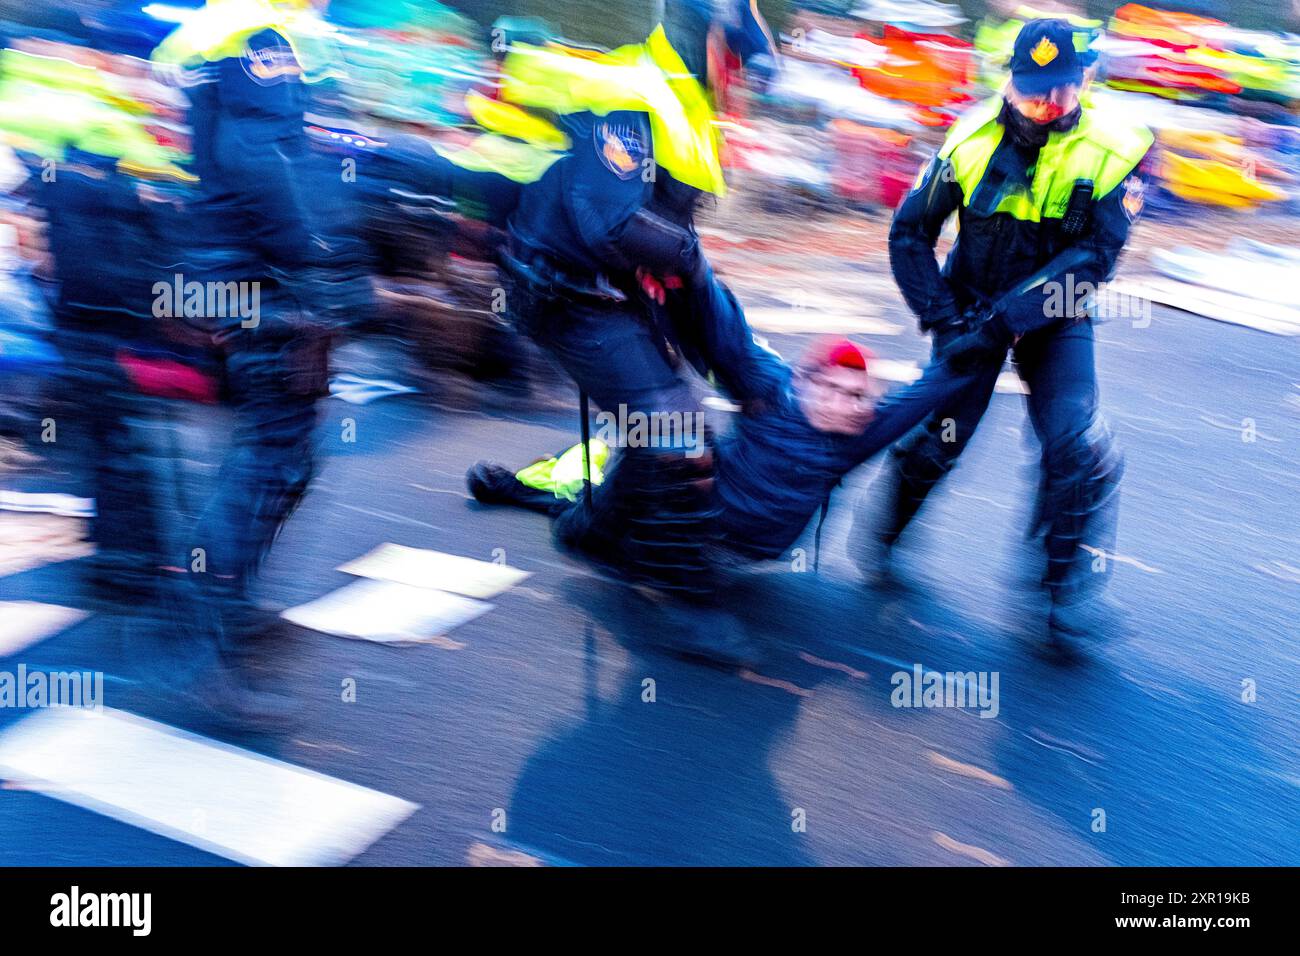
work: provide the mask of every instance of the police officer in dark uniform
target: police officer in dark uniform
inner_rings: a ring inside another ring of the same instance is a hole
[[[232,37],[233,54],[189,65],[187,78],[195,171],[200,178],[199,195],[189,212],[192,244],[180,271],[185,280],[227,290],[224,308],[183,316],[209,333],[223,360],[225,390],[234,415],[232,440],[213,493],[184,542],[183,564],[193,599],[181,606],[188,625],[216,645],[223,681],[205,677],[202,686],[217,708],[250,717],[281,715],[285,702],[249,686],[247,668],[272,620],[255,606],[249,591],[257,569],[279,531],[305,493],[313,470],[313,434],[317,419],[316,401],[327,392],[329,332],[321,266],[330,261],[330,246],[305,189],[312,156],[304,129],[302,66],[290,37],[273,23]],[[194,564],[200,548],[203,566]]]
[[[145,412],[120,358],[138,348],[159,344],[150,312],[150,262],[160,246],[154,218],[131,177],[118,170],[118,157],[70,143],[61,162],[36,172],[24,187],[43,211],[55,285],[53,308],[56,343],[65,361],[59,381],[73,421],[55,439],[61,445],[72,443],[97,511],[90,527],[97,554],[89,561],[91,596],[109,606],[131,607],[156,601],[158,568],[165,563],[152,472],[141,437],[131,420]]]
[[[410,160],[422,169],[423,191],[469,200],[507,232],[500,262],[510,281],[509,307],[519,325],[556,359],[599,408],[627,419],[698,415],[701,408],[683,372],[682,354],[693,354],[677,323],[663,304],[665,287],[687,293],[713,281],[692,220],[706,182],[721,175],[703,80],[708,74],[709,44],[726,34],[702,3],[691,3],[681,11],[671,32],[655,31],[636,55],[638,72],[619,69],[627,62],[614,56],[596,60],[595,79],[578,85],[594,100],[555,106],[572,88],[563,71],[582,68],[582,58],[565,61],[551,51],[512,52],[525,70],[537,68],[534,86],[572,146],[533,181],[522,183],[436,161],[428,152]],[[622,448],[604,483],[591,494],[591,508],[576,509],[556,526],[560,544],[659,592],[666,621],[658,630],[674,649],[726,662],[751,661],[754,652],[734,616],[720,606],[706,550],[715,524],[712,451],[684,445],[680,431],[669,442]],[[647,76],[650,63],[660,73],[654,81],[670,98],[670,118],[636,102],[639,93],[624,84]],[[510,93],[512,59],[506,59],[506,92]]]
[[[889,551],[936,484],[953,467],[986,409],[1009,346],[1028,389],[1029,417],[1043,451],[1039,515],[1048,560],[1044,580],[1053,604],[1048,625],[1054,638],[1069,643],[1095,628],[1095,595],[1109,573],[1122,460],[1099,409],[1092,322],[1086,301],[1074,291],[1093,289],[1110,278],[1141,204],[1142,180],[1138,169],[1153,142],[1149,130],[1079,103],[1086,65],[1067,22],[1044,18],[1026,23],[1015,42],[1009,83],[1002,96],[978,105],[959,119],[894,216],[889,242],[891,268],[907,303],[933,337],[936,356],[982,371],[975,382],[898,445],[884,472],[885,493],[873,489],[860,507],[855,533],[864,570],[871,575],[887,570]],[[945,221],[956,212],[960,233],[941,271],[933,252]]]
[[[600,408],[627,420],[698,415],[701,409],[684,373],[684,357],[700,371],[710,365],[697,324],[710,319],[691,307],[693,291],[712,288],[714,281],[693,226],[694,210],[703,193],[721,187],[721,171],[707,90],[710,50],[729,36],[708,3],[692,0],[681,5],[667,30],[656,30],[645,42],[607,54],[563,52],[514,42],[504,64],[503,100],[551,115],[570,146],[546,160],[535,175],[511,174],[459,163],[421,143],[394,137],[362,173],[378,191],[398,189],[451,199],[504,231],[499,260],[509,285],[508,308],[519,327],[545,348]],[[718,605],[715,577],[706,556],[715,516],[712,451],[685,443],[680,430],[648,447],[630,440],[589,502],[556,525],[560,545],[657,591],[666,620],[658,629],[665,643],[681,651],[725,662],[751,661],[755,654],[734,616]],[[735,53],[744,59],[766,31],[730,31],[746,45]]]
[[[694,227],[694,212],[704,193],[676,173],[659,155],[668,144],[656,143],[645,113],[624,113],[570,115],[567,130],[575,143],[592,142],[595,149],[576,149],[567,164],[557,164],[550,188],[526,191],[512,226],[513,256],[590,276],[580,284],[616,289],[616,296],[537,298],[526,309],[524,321],[601,409],[651,415],[700,415],[698,401],[680,371],[683,357],[701,371],[723,364],[699,326],[723,321],[714,309],[696,307],[715,283]],[[718,527],[712,447],[703,455],[681,447],[625,447],[587,508],[571,509],[555,523],[559,541],[608,562],[669,598],[661,606],[670,617],[662,632],[666,643],[686,652],[726,662],[752,662],[757,654],[732,613],[721,607],[708,550]],[[772,50],[764,23],[751,4],[736,4],[738,13],[724,24],[707,3],[683,3],[668,24],[672,44],[689,73],[706,85],[727,48],[742,63]],[[638,292],[638,277],[682,285],[682,292],[667,291],[661,304]],[[647,184],[643,171],[653,162],[656,173]],[[524,290],[537,288],[526,280],[517,284]]]

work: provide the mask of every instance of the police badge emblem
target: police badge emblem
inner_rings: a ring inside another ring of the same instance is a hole
[[[1059,48],[1044,35],[1030,53],[1030,56],[1038,66],[1045,67],[1058,57]]]
[[[246,74],[258,85],[266,86],[300,77],[302,71],[292,47],[278,35],[269,42],[250,42],[240,62]]]
[[[1144,202],[1144,183],[1137,175],[1131,175],[1123,183],[1124,193],[1122,200],[1122,205],[1126,215],[1130,221],[1134,221],[1142,210]]]
[[[605,166],[621,179],[627,180],[636,175],[647,156],[647,149],[641,131],[629,125],[603,122],[594,127],[595,148]]]

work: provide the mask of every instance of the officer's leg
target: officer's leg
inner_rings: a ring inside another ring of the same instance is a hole
[[[585,551],[598,560],[624,564],[635,577],[655,579],[660,565],[645,541],[675,539],[680,522],[656,519],[660,512],[679,514],[700,541],[689,546],[700,552],[710,525],[712,460],[698,432],[699,448],[673,447],[672,443],[637,441],[636,425],[673,412],[683,421],[697,422],[698,406],[687,385],[672,367],[652,329],[635,304],[623,303],[604,305],[581,302],[556,311],[534,325],[536,336],[601,410],[596,434],[617,450],[602,486],[592,490],[592,508],[568,512],[557,522],[556,535],[564,546]],[[692,495],[694,480],[707,483]],[[644,423],[639,432],[648,439],[649,431]],[[703,575],[701,558],[693,561]],[[625,425],[629,433],[616,434]]]
[[[153,482],[139,430],[131,420],[140,413],[140,402],[115,356],[117,341],[114,337],[83,334],[66,336],[63,345],[70,368],[63,381],[69,405],[78,418],[72,439],[89,496],[95,499],[96,511],[91,523],[91,535],[96,545],[96,555],[90,562],[92,587],[98,596],[114,604],[137,607],[153,598],[163,557],[155,505]]]
[[[1082,607],[1107,584],[1112,566],[1123,459],[1100,412],[1094,360],[1094,342],[1091,324],[1087,321],[1026,336],[1017,350],[1017,359],[1030,390],[1031,419],[1042,447],[1042,511],[1047,559],[1044,581],[1053,601],[1053,624],[1074,630],[1069,621],[1085,619]]]
[[[279,531],[305,493],[313,468],[313,433],[316,422],[315,402],[321,384],[303,364],[313,360],[303,352],[303,341],[269,331],[259,341],[230,355],[226,367],[235,412],[231,449],[223,463],[214,497],[202,514],[187,546],[205,549],[205,572],[193,576],[205,600],[209,626],[227,663],[238,665],[252,651],[257,634],[266,621],[249,596],[253,577]]]
[[[605,548],[614,548],[614,559],[625,565],[635,579],[684,596],[699,597],[712,593],[713,581],[704,552],[715,529],[716,512],[712,497],[713,456],[702,426],[703,417],[689,388],[664,357],[652,331],[635,312],[601,316],[597,342],[599,362],[594,368],[571,364],[569,370],[601,409],[597,435],[627,426],[627,434],[612,434],[618,453],[601,486],[593,491],[591,510],[567,514],[556,529],[571,542],[579,528]],[[660,428],[658,438],[651,441],[648,426],[657,420],[659,424],[680,421],[682,429]]]
[[[109,586],[114,600],[154,601],[164,555],[154,479],[136,419],[141,415],[145,403],[130,391],[124,376],[110,369],[104,390],[97,393],[100,409],[94,413],[93,431],[101,455],[96,465],[96,538],[99,543],[99,587]]]
[[[991,399],[1002,364],[1000,360],[980,372],[971,382],[896,445],[882,463],[880,476],[864,494],[858,504],[851,536],[858,566],[869,579],[887,575],[890,550],[922,506],[930,492],[953,467],[972,436]]]
[[[561,544],[614,566],[633,581],[653,586],[664,599],[658,606],[665,619],[656,628],[665,641],[681,651],[731,663],[753,660],[753,652],[738,622],[719,605],[717,579],[707,555],[716,532],[717,511],[713,495],[713,454],[697,401],[665,355],[658,337],[634,305],[609,307],[581,304],[567,310],[560,321],[545,324],[535,335],[603,411],[595,435],[618,449],[601,486],[593,490],[591,505],[569,509],[555,521],[556,535]],[[638,421],[650,423],[655,415],[669,415],[684,427],[659,431],[657,441],[639,441],[635,428]],[[628,434],[610,433],[613,426],[629,425]]]

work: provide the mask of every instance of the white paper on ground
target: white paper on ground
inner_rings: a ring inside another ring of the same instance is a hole
[[[1243,326],[1267,333],[1287,336],[1300,334],[1300,309],[1287,305],[1248,298],[1226,292],[1159,277],[1144,277],[1140,279],[1118,280],[1111,284],[1109,291],[1167,305],[1173,308],[1214,320]]]
[[[385,543],[365,555],[340,566],[338,570],[361,577],[392,581],[421,588],[430,588],[482,599],[493,597],[526,579],[530,573],[504,565],[436,551]]]
[[[112,709],[49,708],[20,721],[0,737],[0,776],[46,795],[249,865],[316,866],[344,864],[419,808],[409,801]]]
[[[311,602],[283,611],[281,617],[303,627],[329,634],[384,643],[420,642],[439,637],[490,610],[493,605],[456,594],[385,580],[363,579],[348,585]]]
[[[89,612],[77,609],[28,601],[0,602],[0,658],[11,656],[39,642],[64,630],[87,617]]]
[[[62,517],[46,514],[28,514],[0,512],[0,577],[23,572],[51,563],[79,559],[95,553],[94,544],[85,540],[86,524],[85,519]]]

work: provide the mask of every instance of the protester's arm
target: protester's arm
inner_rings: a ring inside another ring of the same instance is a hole
[[[923,331],[957,320],[958,308],[951,290],[942,275],[934,253],[943,224],[961,205],[962,193],[948,162],[936,156],[895,212],[889,235],[889,255],[892,272],[908,306],[918,318]]]
[[[988,374],[987,370],[958,371],[945,362],[932,362],[917,381],[885,396],[876,407],[873,419],[861,436],[856,440],[852,467],[863,463],[902,437],[963,389],[969,386],[982,374]]]
[[[739,302],[729,288],[706,267],[704,277],[672,297],[669,307],[681,339],[697,351],[707,370],[712,373],[720,388],[735,401],[748,405],[775,400],[788,385],[791,375],[790,369],[779,355],[756,342]]]

